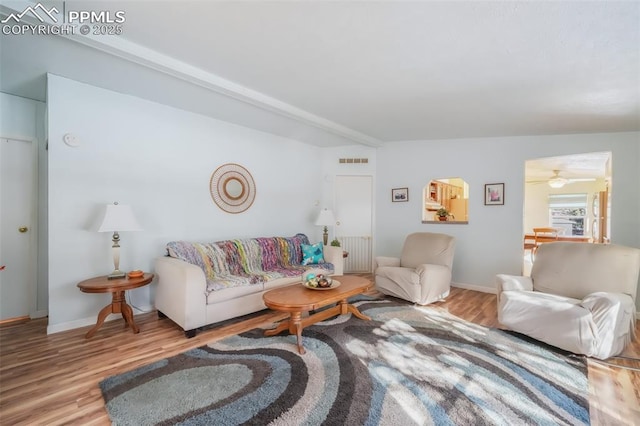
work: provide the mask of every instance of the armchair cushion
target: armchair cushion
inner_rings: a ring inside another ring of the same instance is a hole
[[[437,264],[445,266],[451,269],[453,261],[455,243],[455,239],[449,235],[437,233],[428,233],[414,233],[407,236],[403,248],[401,258],[401,266],[411,268],[415,268],[422,264]]]
[[[600,244],[561,242],[541,244],[536,253],[536,259],[532,267],[531,276],[534,283],[534,291],[557,294],[581,299],[589,294],[602,291],[628,294],[635,300],[638,283],[638,276],[640,268],[640,249],[611,244]]]

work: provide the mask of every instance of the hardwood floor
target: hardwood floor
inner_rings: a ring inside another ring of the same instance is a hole
[[[158,319],[155,311],[134,317],[141,333],[135,335],[128,329],[124,331],[122,319],[106,323],[91,339],[84,339],[89,326],[46,336],[46,318],[0,326],[0,425],[52,425],[63,424],[110,425],[98,384],[103,379],[233,334],[239,333],[284,318],[285,314],[265,312],[201,332],[193,339],[186,339],[180,329],[168,319]],[[592,425],[640,425],[640,372],[610,367],[589,360],[590,407]],[[431,309],[443,309],[463,319],[486,326],[498,327],[495,295],[454,288],[446,301],[430,305]],[[640,327],[637,323],[638,336],[633,344],[624,351],[625,356],[640,358]],[[640,368],[640,362],[628,360],[625,364]]]

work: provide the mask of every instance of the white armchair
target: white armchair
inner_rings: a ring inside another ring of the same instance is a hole
[[[505,327],[567,351],[600,359],[605,359],[620,353],[634,337],[635,327],[635,301],[640,270],[640,249],[615,245],[563,242],[544,243],[538,248],[530,277],[505,275],[497,275],[498,320]]]
[[[449,295],[455,246],[455,239],[448,235],[436,233],[414,233],[407,236],[402,251],[401,258],[387,257],[376,257],[375,278],[376,288],[383,293],[422,305],[428,304],[445,298]]]

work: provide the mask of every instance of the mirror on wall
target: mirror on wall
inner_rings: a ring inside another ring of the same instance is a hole
[[[231,199],[239,199],[244,194],[245,190],[244,184],[238,179],[233,177],[226,180],[223,188],[225,195]]]
[[[462,178],[456,177],[451,178],[440,178],[431,180],[423,189],[423,195],[422,218],[423,223],[468,223],[468,208],[469,186]]]

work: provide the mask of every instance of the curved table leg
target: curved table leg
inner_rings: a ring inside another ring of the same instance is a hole
[[[371,318],[361,313],[357,307],[351,304],[349,304],[347,308],[349,312],[350,312],[355,316],[360,319],[365,320],[371,320]]]
[[[296,334],[297,338],[297,344],[298,350],[300,354],[304,354],[307,352],[303,346],[302,339],[302,335],[303,325],[301,319],[301,312],[292,312],[290,320],[289,327],[290,334]]]
[[[135,324],[133,317],[133,310],[126,302],[124,291],[117,291],[112,293],[112,302],[101,310],[98,315],[97,323],[85,336],[85,338],[91,338],[103,324],[107,316],[112,313],[121,313],[125,322],[125,328],[129,326],[132,328],[134,334],[139,333],[139,329]]]
[[[345,314],[349,312],[351,313],[358,318],[364,320],[371,320],[371,318],[361,313],[355,305],[349,304],[347,300],[345,299],[344,299],[339,302],[340,312],[340,314]]]
[[[118,291],[112,293],[112,299],[113,313],[121,313],[123,318],[125,321],[125,328],[129,326],[131,327],[134,334],[138,334],[139,330],[134,321],[132,308],[126,303],[125,291]]]
[[[302,331],[304,327],[302,323],[301,316],[302,312],[291,312],[289,318],[281,322],[273,329],[266,330],[264,333],[265,336],[273,336],[278,334],[286,330],[288,330],[291,335],[295,334],[297,339],[297,344],[298,350],[301,355],[307,353],[303,346],[302,341]]]
[[[125,302],[121,305],[122,315],[126,323],[126,324],[130,325],[134,334],[140,333],[139,332],[139,328],[135,325],[133,317],[133,313],[132,308]]]
[[[112,313],[112,305],[110,304],[101,309],[101,311],[99,312],[96,325],[91,329],[89,330],[85,336],[85,338],[89,338],[93,336],[95,333],[102,325],[107,316]]]

